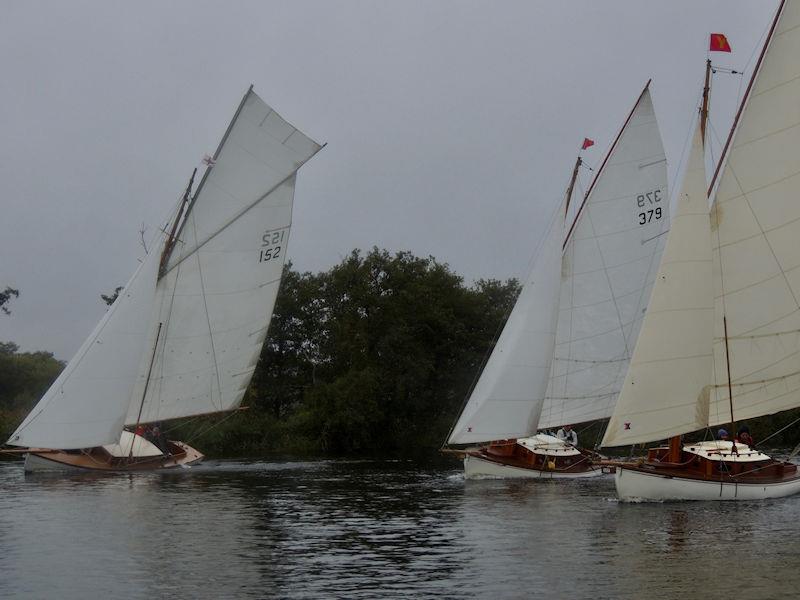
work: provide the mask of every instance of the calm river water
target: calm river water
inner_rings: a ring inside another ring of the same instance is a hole
[[[690,503],[626,505],[615,502],[611,477],[577,482],[464,481],[458,462],[445,460],[428,464],[402,461],[312,461],[211,461],[190,470],[161,474],[63,477],[23,476],[21,462],[0,461],[0,598],[378,598],[385,597],[622,599],[659,598],[797,598],[800,594],[800,497],[756,503]]]

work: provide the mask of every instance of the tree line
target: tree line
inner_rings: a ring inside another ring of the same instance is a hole
[[[188,441],[211,456],[255,455],[275,452],[344,455],[430,454],[442,445],[521,289],[516,280],[480,280],[469,285],[446,264],[406,252],[394,253],[374,248],[366,253],[356,250],[326,272],[300,272],[286,264],[267,338],[244,402],[246,410],[221,417],[204,417],[166,424],[171,437]],[[65,366],[48,352],[20,352],[15,343],[0,343],[0,436],[6,439]],[[760,441],[800,417],[800,409],[748,421],[752,434]],[[791,446],[800,441],[800,427],[792,426],[770,440],[767,447]],[[599,438],[603,423],[596,423],[581,435],[585,444]],[[8,300],[19,295],[6,293],[0,305],[5,313]],[[108,304],[113,295],[102,297]]]
[[[213,455],[255,454],[265,452],[297,452],[337,454],[375,454],[428,452],[441,445],[520,290],[517,280],[481,280],[469,285],[446,264],[406,252],[392,253],[374,248],[366,253],[355,249],[337,265],[321,273],[300,272],[286,264],[267,338],[244,402],[247,410],[225,417],[209,417],[168,424],[175,439],[190,439],[203,451]],[[0,435],[8,436],[64,366],[48,352],[20,353],[12,342],[0,346]],[[113,302],[114,294],[102,298],[105,303]]]
[[[293,451],[343,454],[428,452],[440,447],[519,293],[518,281],[480,280],[469,286],[445,264],[405,252],[394,254],[375,248],[366,253],[355,250],[327,272],[301,273],[286,265],[266,341],[245,400],[248,410],[208,432],[198,445],[219,448],[224,452]]]

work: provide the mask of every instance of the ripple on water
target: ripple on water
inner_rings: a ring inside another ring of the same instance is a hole
[[[793,596],[800,583],[792,539],[800,511],[799,498],[749,503],[617,503],[611,477],[580,481],[465,481],[457,462],[361,461],[239,461],[211,461],[187,471],[129,475],[58,477],[24,477],[19,462],[0,461],[0,597],[127,597],[358,598],[410,596],[460,598],[641,598],[643,590],[658,590],[659,597]],[[732,556],[743,558],[729,570]]]

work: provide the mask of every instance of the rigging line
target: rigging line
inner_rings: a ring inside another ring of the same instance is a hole
[[[768,20],[767,23],[763,29],[755,45],[754,45],[750,55],[747,61],[742,68],[742,75],[747,71],[749,66],[756,54],[759,48],[763,45],[762,41],[768,33],[770,29],[770,24]],[[742,87],[744,82],[744,78],[743,76],[739,78],[739,83],[736,96],[737,100],[737,103],[741,101],[742,95]]]
[[[800,422],[800,417],[799,417],[787,425],[772,434],[755,444],[756,447],[762,445],[768,440],[774,437],[789,428]]]
[[[742,374],[733,385],[752,385],[759,384],[775,380],[776,381],[797,375],[800,371],[795,371],[781,375],[778,375],[760,380],[742,381],[741,379],[745,377],[750,377],[767,370],[793,357],[797,356],[800,350],[795,350],[790,353],[762,367],[745,374]]]
[[[163,322],[159,322],[157,330],[147,374],[137,417],[136,425],[136,429],[138,429],[140,422],[146,396],[150,381],[152,370],[156,357],[160,335],[163,326]],[[134,449],[135,436],[131,442],[131,446],[128,459],[129,461],[132,457]]]
[[[210,234],[202,242],[197,244],[191,251],[165,270],[166,275],[184,260],[200,250],[204,246],[222,232],[257,205],[273,192],[286,182],[293,178],[301,167],[318,153],[326,145],[321,145],[312,154],[298,165],[283,179],[277,183],[265,193],[246,206],[221,226],[217,230]],[[187,215],[183,222],[185,222],[191,212],[187,212]]]
[[[693,115],[686,132],[679,159],[676,170],[673,176],[671,187],[672,193],[670,199],[670,206],[675,198],[681,193],[683,187],[681,184],[681,189],[678,189],[677,184],[679,179],[679,175],[683,175],[685,180],[685,171],[688,166],[688,160],[687,151],[692,145],[693,134],[698,126],[697,117]],[[695,106],[698,106],[702,100],[703,95],[702,90],[696,97]],[[687,162],[684,163],[685,156]],[[683,167],[683,172],[680,171]]]
[[[208,427],[193,435],[186,443],[189,444],[201,436],[224,423],[224,422],[240,412],[242,412],[238,410],[232,410],[229,414],[215,423],[213,423]]]
[[[784,8],[786,0],[782,0],[777,10],[759,57],[755,66],[753,72],[734,119],[729,133],[716,167],[710,184],[706,195],[710,196],[715,184],[721,168],[722,164],[726,157],[728,150],[751,91],[759,71]]]
[[[729,336],[729,340],[744,339],[752,339],[773,338],[778,336],[787,335],[792,335],[800,333],[800,329],[795,329],[791,330],[777,332],[761,334],[757,335],[749,335]],[[723,338],[715,338],[715,341],[721,340]],[[797,312],[796,310],[789,314],[793,314]]]
[[[483,355],[479,369],[476,372],[469,387],[461,406],[458,416],[451,427],[441,447],[442,449],[447,447],[449,440],[469,403],[469,401],[488,362],[516,305],[517,301],[521,295],[532,271],[534,263],[546,241],[551,230],[556,224],[562,212],[563,199],[559,202],[551,216],[549,224],[544,235],[538,242],[528,266],[528,270],[519,292],[506,316],[506,319],[499,324],[495,332],[492,342]]]
[[[97,333],[86,346],[82,353],[78,356],[74,356],[67,365],[67,368],[75,360],[73,367],[68,371],[65,369],[59,376],[64,378],[59,386],[60,391],[63,395],[63,386],[80,365],[88,353],[98,341],[98,339],[102,334],[110,321],[112,316],[125,301],[126,295],[139,277],[144,265],[144,261],[142,261],[137,268],[130,280],[126,285],[121,292],[121,296],[111,306],[107,311],[101,320],[101,325]],[[12,436],[18,437],[20,433],[29,427],[44,411],[52,402],[56,396],[55,392],[50,398],[39,410],[35,415],[29,414],[20,426],[12,432]],[[50,389],[49,387],[42,399],[46,396]],[[157,237],[157,233],[153,238]]]
[[[729,162],[727,166],[729,171],[734,178],[741,194],[741,196],[745,201],[752,216],[757,225],[763,239],[767,245],[778,269],[783,276],[784,282],[797,308],[800,309],[800,304],[781,262],[778,258],[772,243],[770,241],[765,230],[760,221],[756,212],[753,208],[749,195],[744,189],[742,184],[733,165]],[[722,249],[718,246],[718,252],[721,261]],[[717,231],[719,239],[719,220],[717,217]],[[723,285],[722,292],[724,302],[725,289]]]
[[[569,360],[572,356],[573,319],[575,298],[574,271],[572,277],[572,281],[569,287],[570,298],[569,299],[568,322],[568,332],[567,357]],[[570,256],[562,255],[562,272],[565,259],[570,270],[574,269],[575,244],[573,243],[564,251],[570,253]],[[563,393],[566,394],[568,380],[570,372],[570,363],[568,363],[563,378]],[[548,417],[552,420],[557,410],[552,398],[548,403]],[[559,420],[563,420],[565,407],[563,401],[560,404]],[[558,379],[553,376],[553,367],[551,364],[551,377],[548,386]],[[559,289],[559,306],[561,301]],[[558,323],[556,329],[556,334],[558,334]],[[555,335],[557,340],[559,335]]]
[[[180,236],[186,223],[186,219],[193,208],[200,193],[203,188],[206,181],[210,174],[214,164],[217,160],[222,149],[239,117],[247,99],[254,89],[252,83],[245,93],[215,151],[212,158],[203,174],[200,182],[191,200],[186,208],[186,212],[183,221],[175,235],[176,238]]]
[[[221,378],[219,370],[219,365],[215,348],[214,339],[207,302],[205,290],[203,272],[199,253],[195,252],[197,262],[200,285],[203,296],[203,304],[207,320],[209,332],[209,336],[217,381],[218,385],[219,399],[219,409],[224,405],[223,391],[221,385]],[[192,225],[194,232],[195,239],[197,239],[196,220],[192,214]],[[213,388],[208,398],[214,406],[213,395]]]
[[[164,331],[161,358],[158,363],[158,379],[163,379],[165,365],[164,364],[165,352],[167,340],[169,336],[171,319],[176,295],[177,286],[180,276],[181,268],[179,267],[174,279],[171,292],[168,296],[169,300],[166,314],[161,321],[164,325]],[[163,384],[159,384],[158,389],[158,401],[155,405],[155,413],[151,416],[158,418],[162,403]],[[159,315],[163,309],[167,294],[161,298],[161,305],[159,308]],[[149,374],[145,385],[149,385],[150,379]],[[146,399],[143,395],[142,408]],[[181,246],[181,251],[185,250],[185,246]],[[163,277],[158,281],[164,281]],[[150,412],[150,406],[147,411]]]
[[[563,361],[569,361],[577,363],[599,364],[603,364],[614,363],[623,361],[627,360],[627,357],[617,358],[619,359],[598,360],[578,359],[574,359],[562,357],[554,356],[552,360]]]
[[[610,395],[614,395],[617,391],[614,391],[603,394],[599,394],[580,396],[564,396],[560,397],[556,396],[550,396],[549,399],[556,400],[573,400],[594,399],[598,399],[606,397]]]
[[[590,212],[586,212],[586,216],[596,244],[597,252],[601,262],[606,280],[616,312],[619,329],[622,333],[623,339],[625,346],[625,354],[629,356],[630,352],[628,341],[625,337],[624,328],[620,311],[617,302],[617,298],[614,294],[614,290],[603,253],[599,243]]]
[[[731,423],[734,423],[732,390],[731,385],[730,359],[727,341],[726,299],[722,259],[722,252],[720,247],[719,204],[715,199],[713,206],[715,213],[717,245],[717,252],[719,267],[719,272],[721,293],[723,326],[725,335],[725,363],[727,371],[727,381],[729,393],[730,413]],[[720,388],[719,384],[715,364],[714,379],[714,384],[715,388]],[[717,413],[719,419],[720,403],[717,403]]]

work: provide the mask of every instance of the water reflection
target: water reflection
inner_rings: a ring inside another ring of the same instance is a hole
[[[65,477],[23,477],[20,463],[0,461],[0,597],[42,597],[343,598],[408,596],[528,598],[640,598],[652,592],[664,597],[717,597],[758,592],[761,598],[793,596],[798,585],[792,539],[800,511],[798,498],[759,503],[688,503],[627,505],[616,503],[611,478],[564,482],[464,481],[456,463],[421,464],[404,461],[288,461],[209,463],[190,470],[156,474]]]

